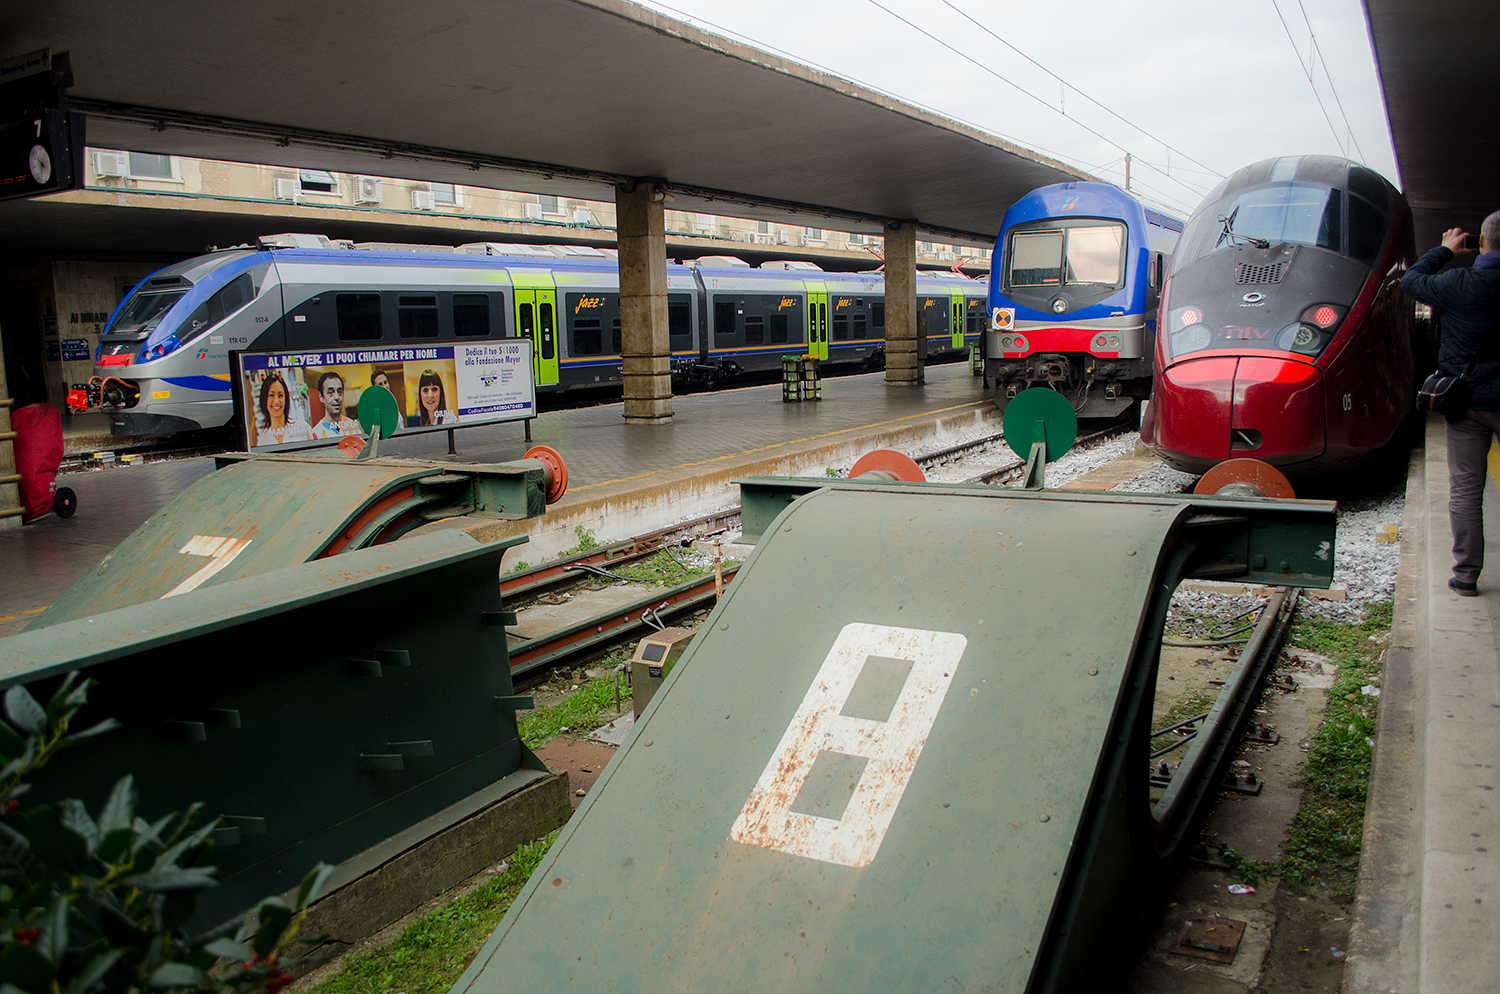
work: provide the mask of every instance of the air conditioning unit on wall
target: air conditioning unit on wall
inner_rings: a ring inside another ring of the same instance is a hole
[[[574,207],[571,214],[573,224],[578,225],[587,225],[591,220],[591,213],[588,208],[578,207]]]
[[[125,177],[128,173],[128,157],[127,153],[107,152],[95,152],[93,157],[95,172],[99,177]]]
[[[355,202],[360,204],[369,203],[379,203],[383,202],[382,182],[381,178],[375,177],[358,176],[356,180]]]
[[[790,244],[790,233],[786,231],[776,231],[776,244]]]
[[[277,178],[275,182],[275,196],[277,200],[294,201],[300,198],[300,181],[294,178]]]
[[[433,195],[430,191],[422,190],[412,190],[412,203],[413,209],[428,211],[433,210],[434,206],[434,200]]]
[[[529,220],[540,220],[542,216],[542,206],[537,203],[527,203],[522,205],[523,209],[524,217]]]

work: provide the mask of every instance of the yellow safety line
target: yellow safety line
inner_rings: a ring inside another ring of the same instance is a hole
[[[23,610],[16,613],[4,616],[0,616],[0,623],[6,622],[17,618],[23,615],[26,615],[39,613],[47,609],[46,606],[40,608]]]
[[[722,456],[651,471],[631,476],[570,488],[570,493],[620,483],[634,481],[676,470],[694,468],[751,454],[867,429],[895,424],[910,420],[961,409],[982,406],[990,401],[979,401],[920,413],[900,418],[853,427],[793,440],[788,440],[761,447],[753,448]]]
[[[1488,455],[1487,461],[1489,474],[1496,485],[1497,489],[1500,489],[1500,442],[1492,441],[1492,445]]]

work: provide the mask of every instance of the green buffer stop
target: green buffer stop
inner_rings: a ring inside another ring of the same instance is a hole
[[[1044,471],[1046,463],[1056,461],[1070,449],[1077,437],[1077,418],[1071,403],[1061,394],[1049,388],[1039,387],[1022,391],[1007,405],[1002,419],[1005,441],[1020,458],[1027,459],[1023,485],[1024,489],[1042,489],[1044,485]]]

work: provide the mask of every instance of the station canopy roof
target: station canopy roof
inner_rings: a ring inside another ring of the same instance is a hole
[[[936,237],[993,240],[1007,206],[1036,186],[1091,177],[1019,146],[856,84],[708,33],[623,0],[364,1],[352,6],[274,0],[228,5],[189,0],[154,0],[126,8],[99,0],[0,6],[0,32],[9,56],[40,49],[67,54],[75,80],[69,102],[87,113],[89,146],[461,184],[611,201],[614,183],[642,177],[666,182],[671,208],[876,233],[885,222],[908,221]],[[0,228],[33,226],[44,201],[0,203]]]
[[[1486,83],[1496,40],[1500,38],[1500,6],[1488,0],[1430,0],[1419,4],[1404,0],[1366,0],[1365,4],[1404,192],[1413,210],[1419,252],[1437,244],[1443,231],[1456,226],[1475,233],[1485,216],[1500,209],[1500,109]]]

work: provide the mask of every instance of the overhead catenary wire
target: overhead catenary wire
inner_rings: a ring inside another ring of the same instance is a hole
[[[1348,158],[1348,151],[1339,136],[1339,130],[1330,117],[1323,99],[1316,86],[1313,74],[1309,68],[1303,66],[1300,51],[1297,46],[1296,40],[1279,6],[1279,0],[1271,0],[1274,8],[1297,58],[1298,63],[1306,78],[1338,148],[1342,157]]]
[[[1112,147],[1124,152],[1129,150],[1083,122],[1060,111],[1044,99],[1028,90],[971,56],[875,0],[866,1],[961,58],[998,79],[1055,113],[1061,113],[1066,119]],[[1203,191],[1147,163],[1142,163],[1156,172],[1201,197]]]
[[[1322,66],[1323,73],[1329,84],[1330,90],[1344,122],[1349,140],[1359,157],[1361,164],[1365,162],[1364,157],[1353,131],[1352,125],[1344,109],[1335,84],[1329,71],[1326,57],[1324,57],[1314,29],[1307,14],[1303,0],[1298,0],[1298,4],[1309,32],[1312,48]]]
[[[949,0],[941,0],[945,5],[996,40],[1073,92],[1154,142],[1194,163],[1214,175],[1222,178],[1223,174],[1152,134],[1077,87],[1035,59]]]
[[[1091,170],[1085,159],[1019,138],[956,116],[949,112],[901,95],[847,73],[842,72],[758,40],[738,31],[657,0],[649,0],[649,6],[675,14],[687,21],[702,24],[727,37],[735,39],[766,52],[798,63],[835,77],[847,80],[878,93],[945,117],[980,131],[984,131],[1028,150],[1038,152],[1087,172]]]

